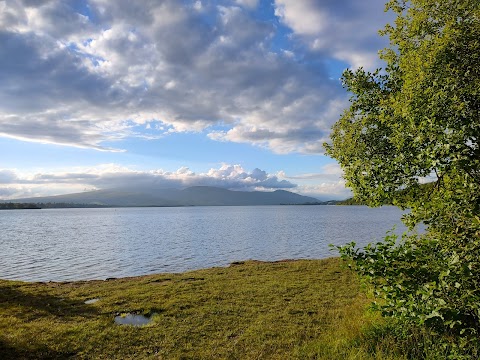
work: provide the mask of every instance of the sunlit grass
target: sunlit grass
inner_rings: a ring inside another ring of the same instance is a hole
[[[61,283],[31,283],[0,281],[0,359],[42,358],[111,359],[157,358],[165,359],[402,359],[391,335],[382,332],[385,327],[381,319],[367,311],[369,301],[360,289],[358,279],[348,270],[341,267],[338,259],[266,263],[249,261],[224,268],[216,268],[177,274],[165,274],[105,281]],[[142,314],[154,317],[152,323],[139,327],[114,324],[114,316],[129,313]],[[99,302],[87,305],[84,301],[99,297]]]

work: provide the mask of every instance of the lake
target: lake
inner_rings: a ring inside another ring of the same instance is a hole
[[[285,259],[315,259],[339,255],[329,249],[329,244],[339,245],[354,241],[363,246],[370,242],[381,240],[387,231],[396,225],[398,234],[405,230],[399,220],[402,212],[394,207],[371,208],[360,206],[246,206],[238,207],[119,208],[95,209],[56,209],[0,211],[0,278],[31,281],[63,281],[132,276],[164,272],[176,272],[216,266],[226,266],[234,261],[250,259],[270,261]]]

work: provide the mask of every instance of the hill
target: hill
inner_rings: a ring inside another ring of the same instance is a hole
[[[316,204],[320,203],[318,199],[300,195],[284,190],[278,190],[270,192],[255,191],[251,192],[243,191],[234,191],[216,187],[196,186],[181,190],[175,189],[120,189],[100,190],[55,196],[27,198],[11,200],[7,202],[22,203],[46,204],[51,203],[76,204],[98,206],[119,206],[123,207],[134,206],[229,206],[262,205],[305,204]]]

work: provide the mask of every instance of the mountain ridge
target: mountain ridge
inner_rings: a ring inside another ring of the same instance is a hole
[[[261,205],[295,205],[323,203],[316,198],[297,194],[284,190],[276,190],[271,192],[257,191],[235,191],[223,188],[207,186],[194,186],[183,189],[157,189],[153,188],[147,189],[107,189],[52,196],[26,198],[10,200],[2,200],[2,202],[25,203],[56,203],[77,204],[97,206],[125,207],[146,206],[238,206]]]

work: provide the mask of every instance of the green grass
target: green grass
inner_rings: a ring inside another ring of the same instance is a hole
[[[215,268],[178,274],[165,274],[113,280],[63,283],[26,283],[0,280],[0,359],[64,359],[258,359],[402,359],[391,335],[386,332],[382,320],[365,310],[369,301],[361,291],[358,279],[348,270],[341,267],[339,258],[322,260],[277,262],[269,263],[250,261],[234,264],[227,268]],[[121,313],[154,314],[152,323],[141,327],[114,324],[114,317]],[[83,301],[100,297],[98,302],[87,306]]]

